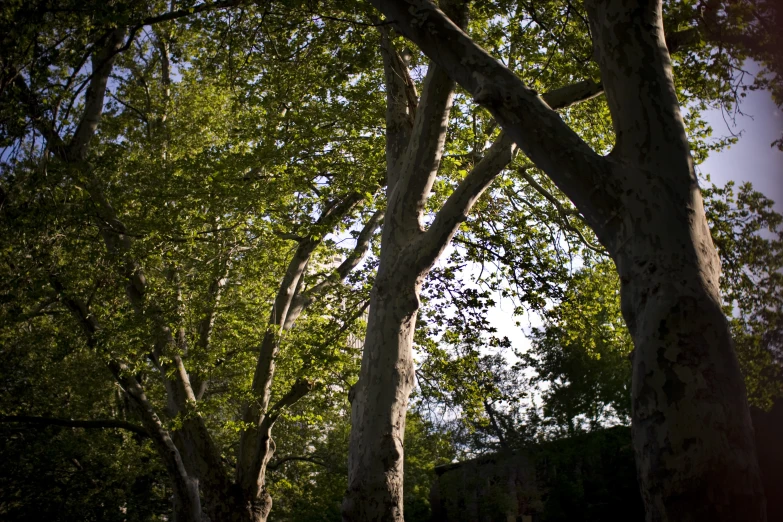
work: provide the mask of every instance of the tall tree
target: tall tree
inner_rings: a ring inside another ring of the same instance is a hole
[[[433,265],[440,257],[480,196],[500,173],[512,162],[516,149],[507,133],[499,133],[490,147],[485,149],[478,134],[468,155],[473,164],[425,226],[430,193],[437,178],[446,145],[455,84],[438,64],[429,62],[420,100],[406,61],[393,46],[388,30],[382,29],[381,43],[387,99],[386,122],[387,209],[382,235],[378,269],[371,296],[360,378],[352,390],[352,426],[348,489],[343,507],[345,520],[403,520],[403,474],[405,417],[409,396],[414,383],[413,343],[422,284]],[[591,83],[552,90],[542,96],[552,108],[561,109],[595,96]],[[464,1],[443,4],[458,25],[466,25],[467,5]]]
[[[343,282],[365,258],[383,214],[372,209],[383,172],[365,166],[378,163],[372,145],[375,112],[349,113],[349,105],[332,94],[352,96],[351,89],[366,94],[366,84],[351,84],[325,57],[341,41],[342,48],[362,51],[362,39],[323,30],[322,20],[303,11],[303,20],[292,20],[250,7],[237,13],[213,14],[212,9],[235,4],[204,4],[204,8],[95,16],[97,35],[77,25],[58,43],[58,23],[71,23],[71,8],[53,15],[42,5],[47,24],[35,29],[19,10],[14,14],[29,24],[31,45],[83,46],[83,60],[72,64],[53,53],[53,64],[26,55],[5,69],[4,115],[21,106],[21,120],[29,127],[8,128],[24,153],[11,156],[3,179],[3,218],[21,234],[3,236],[5,267],[11,276],[4,291],[17,296],[19,308],[4,309],[22,324],[41,319],[25,312],[53,306],[66,313],[60,327],[78,327],[83,345],[117,381],[141,425],[124,425],[149,436],[174,488],[174,520],[200,520],[204,510],[213,520],[265,520],[272,508],[264,473],[276,450],[270,433],[276,421],[314,388],[327,361],[336,377],[343,361],[354,354],[318,358],[318,350],[305,348],[287,361],[280,354],[303,313],[318,300],[318,312],[334,330],[317,348],[326,356],[343,341],[351,322],[365,305],[361,291],[347,296]],[[226,385],[232,398],[244,402],[240,418],[212,392]],[[238,50],[267,46],[271,51],[245,60],[239,72],[232,63]],[[225,50],[211,42],[216,33],[228,39],[230,49],[224,74],[214,71]],[[243,21],[248,27],[263,23],[266,32],[248,40],[232,32]],[[355,228],[353,248],[338,248],[329,236]],[[170,23],[176,19],[204,12],[198,22],[203,32]],[[12,410],[14,422],[32,422],[31,415]],[[256,368],[252,381],[244,378],[248,363]]]
[[[587,4],[593,46],[617,139],[611,154],[602,157],[572,131],[542,98],[524,84],[522,80],[478,46],[429,0],[395,1],[374,0],[373,4],[405,35],[488,110],[523,152],[542,169],[575,204],[615,262],[621,281],[622,311],[634,342],[633,370],[633,434],[639,478],[649,520],[767,520],[746,398],[728,324],[721,308],[719,289],[720,264],[711,239],[676,94],[664,33],[661,2],[594,1]],[[386,519],[394,520],[395,505],[386,506]],[[395,485],[387,484],[388,495],[393,498]],[[388,382],[404,392],[405,384]],[[362,454],[359,441],[355,453]]]

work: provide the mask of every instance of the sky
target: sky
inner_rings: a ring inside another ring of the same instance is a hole
[[[756,189],[775,201],[775,207],[778,212],[783,212],[783,152],[774,147],[770,147],[771,142],[780,137],[783,130],[783,115],[773,102],[770,94],[766,91],[749,91],[740,108],[745,115],[737,115],[733,122],[722,114],[720,110],[713,110],[703,115],[713,130],[713,136],[717,137],[741,134],[738,143],[718,153],[714,153],[703,163],[696,168],[702,173],[709,174],[713,183],[721,186],[731,179],[738,182],[750,181]]]

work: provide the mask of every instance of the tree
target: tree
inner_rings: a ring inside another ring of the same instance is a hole
[[[16,3],[3,9],[0,23],[5,41],[19,42],[3,54],[0,97],[2,256],[2,337],[13,349],[12,361],[40,360],[38,373],[23,364],[4,375],[10,389],[30,385],[37,400],[3,404],[4,420],[17,426],[50,425],[145,433],[170,481],[176,519],[199,519],[205,510],[212,519],[264,520],[271,506],[267,473],[307,482],[314,475],[295,466],[313,465],[329,442],[329,429],[341,433],[344,398],[356,375],[356,350],[343,342],[370,301],[363,376],[352,388],[354,429],[346,516],[362,519],[400,518],[409,492],[402,477],[406,406],[413,378],[412,350],[423,281],[456,233],[468,257],[492,256],[516,267],[500,271],[526,291],[523,303],[540,308],[561,289],[560,240],[568,240],[601,251],[585,224],[601,218],[581,201],[575,211],[534,166],[553,151],[526,148],[529,158],[514,159],[512,133],[500,131],[493,115],[477,105],[448,78],[451,71],[402,46],[390,23],[365,16],[364,4],[340,1],[339,6],[289,0],[256,4],[237,2],[47,3]],[[475,5],[468,30],[539,90],[591,147],[572,135],[566,141],[584,153],[584,163],[559,154],[553,164],[587,167],[589,177],[620,165],[589,150],[608,151],[612,137],[596,64],[591,62],[587,22],[581,7],[555,2],[531,6],[516,2]],[[727,101],[722,76],[731,66],[719,60],[704,77],[701,62],[712,54],[688,25],[694,10],[679,2],[666,7],[678,27],[667,43],[698,49],[680,60],[685,81],[676,88],[700,102]],[[466,344],[456,341],[478,393],[494,393],[498,359],[474,357],[483,336],[477,331]],[[488,430],[498,436],[504,424],[497,405],[516,394],[494,394],[484,405]],[[361,268],[382,221],[381,249]],[[687,122],[698,141],[705,131],[694,117]],[[478,198],[504,172],[491,200]],[[82,362],[90,378],[66,371]],[[464,19],[464,3],[450,10],[457,21]],[[526,22],[507,31],[508,19]],[[331,480],[324,494],[341,489]],[[421,494],[421,473],[413,486]]]
[[[414,381],[412,348],[423,280],[445,249],[475,203],[490,184],[513,159],[516,150],[507,134],[501,132],[488,150],[474,146],[471,157],[475,162],[425,228],[424,221],[428,197],[437,177],[444,150],[455,85],[436,63],[429,63],[420,100],[406,63],[392,45],[387,32],[381,38],[387,98],[386,131],[387,204],[378,269],[371,296],[360,378],[352,390],[352,426],[348,489],[343,507],[344,519],[349,520],[401,520],[403,516],[403,445],[407,404]],[[566,88],[543,95],[553,107],[563,108],[593,96],[591,90]],[[465,25],[466,5],[462,3],[451,10],[450,16],[460,24]]]
[[[138,424],[110,420],[148,436],[172,483],[175,520],[201,520],[203,510],[214,520],[265,520],[272,506],[264,475],[276,449],[270,433],[275,423],[323,380],[323,365],[328,365],[335,379],[350,377],[353,353],[338,350],[366,299],[362,291],[350,291],[342,284],[368,251],[383,214],[372,209],[374,194],[382,180],[372,146],[352,145],[354,141],[372,144],[375,112],[348,114],[352,109],[331,92],[367,91],[364,83],[353,84],[324,57],[340,40],[343,49],[362,49],[362,39],[323,30],[323,22],[305,13],[304,23],[249,7],[240,14],[247,27],[263,23],[268,32],[250,42],[233,34],[237,20],[212,15],[214,9],[235,6],[223,3],[152,14],[160,5],[109,13],[98,9],[85,28],[72,8],[52,11],[44,5],[5,11],[7,26],[18,21],[30,48],[4,65],[3,114],[18,152],[10,151],[3,180],[3,240],[7,336],[31,326],[68,330],[69,349],[92,357],[122,389]],[[232,67],[233,53],[257,45],[274,47],[276,54],[257,54],[258,60],[245,60],[242,74]],[[7,422],[46,422],[48,416],[18,409],[11,405]],[[353,248],[339,248],[327,235],[344,233],[356,227]],[[316,309],[307,335],[292,331],[310,306]],[[225,49],[214,44],[215,33],[229,39],[228,65],[217,74]],[[191,21],[200,31],[170,21],[204,13]],[[338,394],[344,384],[337,381],[328,390]],[[282,359],[283,348],[297,353]],[[334,120],[347,123],[335,132]],[[243,377],[255,367],[252,381]]]
[[[617,138],[611,154],[602,157],[574,133],[536,92],[472,41],[459,27],[429,1],[377,1],[372,2],[396,27],[489,111],[508,135],[534,163],[544,171],[573,202],[612,257],[620,275],[622,311],[635,345],[633,360],[633,435],[641,488],[649,520],[765,520],[765,504],[758,473],[747,402],[728,324],[720,306],[718,256],[712,243],[675,90],[664,34],[661,3],[588,2],[587,7],[594,50]],[[394,502],[388,505],[383,519],[398,519]],[[396,485],[388,483],[383,496],[393,500]],[[405,380],[387,382],[405,395]],[[369,433],[351,450],[359,456]],[[379,482],[385,470],[377,469],[369,473]],[[392,361],[386,363],[387,372],[399,372]],[[370,378],[365,364],[360,379]],[[391,407],[383,414],[397,415]]]

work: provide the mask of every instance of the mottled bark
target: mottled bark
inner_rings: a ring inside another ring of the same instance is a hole
[[[379,273],[371,298],[360,381],[352,388],[352,426],[349,462],[349,487],[343,505],[344,521],[403,521],[403,445],[407,404],[414,380],[412,346],[421,280],[414,276],[405,278],[393,273]]]
[[[389,201],[384,226],[379,269],[371,299],[360,380],[352,390],[352,428],[349,461],[349,487],[342,507],[345,521],[383,520],[399,521],[403,520],[402,485],[403,440],[408,397],[413,383],[412,344],[422,282],[478,199],[494,179],[513,159],[517,147],[508,135],[503,133],[459,185],[436,215],[430,227],[425,230],[422,224],[425,203],[436,177],[444,145],[454,85],[441,67],[431,65],[425,79],[421,101],[415,106],[411,105],[412,95],[404,96],[405,79],[410,77],[402,62],[390,58],[398,55],[387,39],[382,39],[382,46],[387,86],[387,190]],[[590,83],[548,93],[543,97],[557,107],[566,107],[600,93],[600,86]],[[454,18],[465,19],[463,11]],[[406,139],[404,148],[399,144]]]
[[[386,91],[386,145],[385,149],[387,165],[396,166],[403,155],[408,144],[418,102],[415,85],[403,60],[391,43],[387,28],[381,27],[381,53],[384,69],[384,76]],[[397,181],[394,177],[397,169],[387,169],[387,187],[395,185]]]
[[[408,398],[413,385],[414,373],[412,349],[421,285],[430,269],[442,253],[476,201],[492,181],[513,158],[515,147],[507,137],[501,136],[448,199],[428,229],[416,228],[414,233],[406,235],[406,229],[385,226],[382,240],[380,265],[371,296],[360,377],[352,392],[352,425],[349,461],[349,487],[343,506],[344,521],[403,521],[403,445]],[[396,214],[410,212],[418,224],[424,208],[409,205],[418,198],[399,198],[399,206],[405,201],[407,209],[397,209]],[[430,182],[407,185],[429,191]],[[400,174],[402,180],[415,169]],[[438,147],[442,151],[443,142],[436,140]]]
[[[660,3],[626,5],[618,0],[588,3],[596,59],[600,66],[617,139],[611,158],[618,179],[624,209],[612,254],[621,279],[622,312],[634,340],[633,373],[633,434],[639,480],[649,520],[704,521],[765,520],[765,509],[744,385],[736,359],[728,326],[720,305],[720,262],[712,242],[673,83],[671,65],[664,39]]]
[[[720,308],[718,256],[712,244],[673,85],[670,60],[663,31],[660,2],[594,1],[588,4],[595,52],[617,135],[616,147],[608,157],[600,158],[523,82],[474,43],[427,0],[372,0],[375,5],[408,37],[490,110],[507,133],[577,206],[615,261],[621,278],[622,311],[634,339],[633,376],[633,429],[640,483],[649,521],[762,521],[766,518],[743,382],[737,365],[726,320]]]
[[[411,109],[401,93],[387,100],[387,181],[388,204],[382,236],[379,268],[371,296],[360,378],[352,390],[352,427],[349,458],[349,485],[343,505],[343,519],[353,521],[403,520],[402,489],[403,442],[408,398],[414,382],[412,344],[423,273],[410,264],[409,246],[422,233],[420,221],[423,204],[434,181],[442,154],[455,85],[441,68],[431,65],[425,79],[421,103]],[[388,93],[409,73],[398,71],[403,61],[384,59]],[[385,40],[382,45],[384,56],[398,56]],[[411,113],[415,113],[411,128],[406,127]],[[400,138],[406,138],[408,143],[400,144]]]
[[[473,96],[477,102],[485,106],[510,137],[537,166],[552,176],[556,183],[575,203],[590,224],[611,231],[613,218],[619,208],[619,201],[605,189],[607,170],[602,158],[585,143],[536,92],[529,88],[514,74],[477,45],[456,25],[428,0],[372,0],[373,5],[380,9],[402,34],[414,41],[434,62],[442,66],[447,73]],[[603,231],[596,230],[600,238]]]

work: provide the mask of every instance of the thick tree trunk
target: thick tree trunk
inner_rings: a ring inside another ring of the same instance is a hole
[[[228,490],[214,489],[202,484],[201,488],[208,517],[211,521],[240,522],[266,522],[272,507],[272,499],[265,489],[255,496],[249,496],[243,493],[238,485],[232,484]]]
[[[343,505],[343,520],[354,522],[376,521],[403,522],[403,464],[405,424],[408,399],[414,383],[414,369],[412,348],[422,282],[476,201],[492,181],[513,158],[516,148],[506,135],[501,136],[459,185],[436,215],[430,227],[425,230],[422,224],[426,201],[437,174],[444,148],[455,84],[440,67],[430,64],[420,102],[416,102],[407,68],[384,34],[382,45],[387,85],[387,156],[388,204],[382,238],[379,269],[372,293],[360,377],[352,392],[352,426],[349,457],[349,483]],[[466,3],[458,2],[452,6],[451,19],[463,26],[466,22]]]
[[[420,281],[414,273],[411,277],[402,272],[384,274],[379,273],[371,298],[360,379],[352,390],[352,418],[351,447],[349,457],[349,484],[343,506],[344,520],[353,522],[390,521],[403,521],[403,442],[408,399],[414,383],[412,346],[419,301]],[[406,267],[394,267],[402,270]]]
[[[633,437],[637,460],[637,471],[649,521],[762,521],[766,519],[744,386],[734,353],[726,319],[722,312],[716,293],[704,276],[711,266],[696,258],[694,250],[686,247],[679,255],[653,253],[617,256],[618,267],[622,280],[623,311],[635,344],[633,359]],[[662,235],[671,229],[661,229]]]
[[[660,3],[628,5],[620,0],[603,0],[588,4],[595,49],[618,141],[611,155],[621,184],[619,192],[625,211],[610,251],[620,272],[623,315],[634,339],[633,374],[633,435],[640,484],[649,521],[765,521],[765,509],[744,385],[735,356],[728,325],[720,305],[720,263],[711,238],[672,79],[670,59],[665,45]]]
[[[352,425],[349,456],[349,483],[343,505],[343,520],[354,522],[386,521],[403,522],[403,445],[408,398],[414,382],[412,347],[422,279],[432,265],[417,262],[416,242],[424,236],[421,220],[426,199],[436,175],[443,150],[455,85],[442,70],[432,64],[426,76],[421,100],[416,108],[408,143],[404,150],[399,150],[397,141],[404,133],[409,107],[408,102],[390,106],[387,115],[387,148],[388,205],[382,238],[379,268],[371,296],[360,378],[352,391]],[[408,76],[406,69],[400,69],[397,74],[387,74],[387,79],[395,82]],[[401,67],[402,60],[387,60],[386,67]],[[386,52],[396,54],[386,41]]]
[[[427,230],[409,234],[397,226],[384,229],[379,270],[371,297],[360,379],[352,391],[352,426],[349,459],[349,486],[343,506],[344,521],[403,521],[403,448],[407,403],[413,384],[414,374],[412,347],[422,282],[451,239],[473,205],[492,181],[513,158],[516,148],[506,135],[501,135],[484,156],[447,200]],[[418,215],[420,211],[414,208],[407,217]],[[443,143],[436,140],[436,150],[442,150]],[[400,215],[389,208],[391,215]]]

